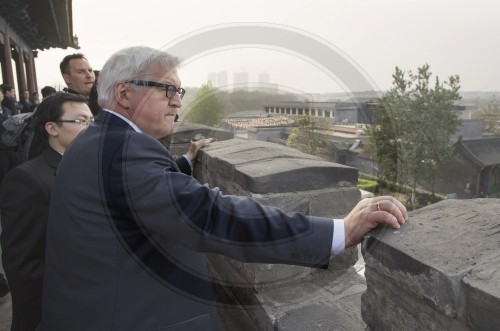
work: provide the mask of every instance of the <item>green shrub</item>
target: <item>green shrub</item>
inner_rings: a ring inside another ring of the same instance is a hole
[[[357,187],[360,189],[374,193],[377,193],[379,184],[375,181],[370,180],[361,178],[359,178]]]

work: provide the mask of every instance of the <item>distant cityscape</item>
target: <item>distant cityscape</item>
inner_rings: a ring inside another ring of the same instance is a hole
[[[210,82],[212,86],[221,90],[230,91],[242,90],[251,91],[261,91],[274,94],[279,94],[299,92],[299,94],[304,94],[304,92],[294,91],[290,88],[276,83],[272,83],[270,74],[266,72],[259,72],[256,77],[251,77],[250,73],[245,71],[235,72],[231,74],[226,71],[210,72],[207,75],[207,82]],[[456,104],[465,108],[461,110],[474,112],[486,104],[496,103],[500,103],[500,91],[459,91],[462,99]],[[381,97],[386,91],[373,91],[355,92],[348,91],[344,92],[318,93],[305,93],[304,97],[310,101],[320,102],[345,101],[354,98],[372,98],[375,96]],[[228,79],[232,75],[232,80]]]

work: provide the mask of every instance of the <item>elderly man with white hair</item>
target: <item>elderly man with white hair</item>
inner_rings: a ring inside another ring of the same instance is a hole
[[[381,197],[361,201],[344,220],[285,213],[277,208],[262,205],[247,197],[223,195],[220,191],[201,184],[195,179],[181,173],[169,152],[157,139],[171,134],[174,128],[174,120],[185,93],[176,69],[180,61],[165,52],[146,47],[131,47],[117,52],[106,62],[100,74],[98,87],[99,103],[103,110],[92,125],[76,139],[67,151],[58,169],[49,216],[42,324],[42,330],[219,330],[212,288],[221,284],[212,284],[207,272],[202,253],[206,252],[222,254],[241,261],[290,264],[327,268],[332,254],[339,254],[347,247],[357,245],[365,233],[383,222],[397,228],[409,217],[403,205],[392,197]]]

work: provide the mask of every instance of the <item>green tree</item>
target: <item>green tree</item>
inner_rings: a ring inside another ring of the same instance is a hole
[[[483,132],[486,133],[492,134],[496,136],[500,136],[500,103],[494,95],[493,97],[487,105],[483,106],[480,110],[474,117],[474,118],[483,120]]]
[[[319,131],[326,129],[327,125],[325,119],[312,116],[303,115],[298,117],[295,121],[296,126],[292,131],[288,138],[287,142],[287,146],[297,149],[305,153],[316,155],[321,142]]]
[[[216,94],[217,90],[213,88],[210,82],[206,83],[197,92],[194,101],[190,104],[190,108],[186,110],[185,120],[192,123],[196,123],[211,126],[219,126],[223,112],[222,107]]]
[[[430,66],[426,64],[414,73],[410,71],[406,73],[397,67],[393,76],[393,87],[384,95],[376,116],[376,125],[369,132],[372,148],[372,154],[379,167],[379,173],[382,178],[411,187],[411,193],[409,201],[411,205],[415,207],[416,188],[419,183],[428,182],[434,186],[439,170],[449,165],[453,158],[449,136],[456,131],[460,121],[459,116],[454,106],[455,102],[460,99],[459,92],[459,77],[456,75],[449,77],[448,81],[441,82],[437,76],[432,87]]]

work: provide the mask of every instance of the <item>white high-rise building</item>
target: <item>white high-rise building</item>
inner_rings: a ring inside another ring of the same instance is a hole
[[[212,72],[208,73],[207,77],[207,81],[210,82],[213,87],[216,87],[217,85],[217,74],[215,72]]]
[[[237,72],[239,73],[234,73],[233,77],[233,81],[234,89],[247,89],[248,87],[249,80],[249,76],[248,72]]]
[[[270,82],[270,76],[267,72],[263,72],[258,75],[258,82],[260,83],[269,84]]]

